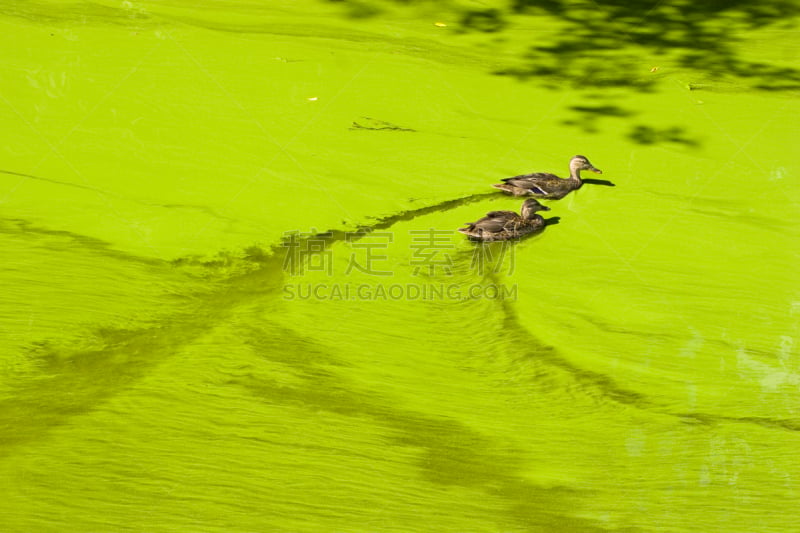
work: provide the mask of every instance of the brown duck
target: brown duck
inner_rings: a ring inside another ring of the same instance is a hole
[[[467,235],[473,240],[488,241],[510,240],[539,231],[544,228],[546,224],[544,219],[535,212],[540,211],[547,211],[551,208],[541,205],[536,199],[527,199],[521,206],[521,215],[511,211],[491,211],[484,217],[475,222],[466,223],[466,227],[459,228],[458,231]]]
[[[586,170],[601,174],[602,171],[594,167],[585,156],[577,155],[570,159],[570,177],[565,179],[560,178],[553,174],[547,173],[535,173],[503,179],[503,183],[492,185],[494,187],[517,196],[532,196],[540,198],[557,199],[562,198],[572,191],[581,188],[580,170]]]

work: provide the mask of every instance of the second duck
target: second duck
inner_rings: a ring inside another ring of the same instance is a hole
[[[536,211],[549,211],[551,208],[541,205],[536,199],[528,199],[522,204],[521,215],[511,211],[493,211],[475,222],[466,223],[466,227],[459,228],[458,231],[465,234],[474,240],[485,241],[495,241],[515,239],[539,231],[545,227],[546,221]]]

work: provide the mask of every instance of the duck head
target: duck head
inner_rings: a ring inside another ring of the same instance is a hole
[[[579,173],[581,170],[585,170],[593,172],[598,174],[602,174],[602,171],[593,166],[585,156],[579,155],[575,155],[570,161],[570,175],[572,176],[579,177]]]
[[[537,211],[549,211],[550,208],[541,204],[535,199],[527,199],[522,205],[521,210],[521,214],[523,219],[529,219],[533,217]]]

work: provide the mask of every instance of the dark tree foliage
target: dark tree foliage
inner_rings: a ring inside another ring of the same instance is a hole
[[[689,73],[695,80],[686,86],[686,90],[793,91],[800,91],[800,69],[741,57],[741,50],[746,48],[741,35],[748,30],[766,28],[797,30],[800,1],[794,0],[599,0],[509,0],[500,7],[462,10],[456,20],[460,22],[459,32],[480,32],[500,36],[520,17],[548,15],[558,24],[559,31],[531,34],[522,54],[511,65],[493,69],[494,74],[510,76],[555,90],[567,88],[580,91],[587,103],[571,107],[570,114],[562,123],[598,131],[597,120],[603,117],[629,118],[636,113],[624,108],[624,100],[615,89],[643,92],[653,91],[662,78],[657,71],[657,65],[662,62]],[[627,138],[642,144],[669,142],[692,146],[697,145],[680,126],[661,130],[638,124],[630,132]],[[430,0],[388,0],[368,2],[361,0],[330,0],[355,6],[397,4],[430,4]]]

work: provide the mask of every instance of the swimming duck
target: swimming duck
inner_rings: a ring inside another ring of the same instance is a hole
[[[544,219],[535,212],[540,211],[547,211],[551,208],[541,205],[536,199],[527,199],[521,206],[521,215],[511,211],[491,211],[484,217],[475,222],[466,223],[466,227],[457,230],[467,235],[472,239],[483,241],[494,241],[515,239],[543,229],[546,224]]]
[[[503,183],[492,185],[494,187],[517,196],[529,195],[541,198],[558,199],[562,198],[572,191],[581,187],[582,183],[580,176],[580,170],[586,170],[601,174],[602,171],[594,167],[585,156],[577,155],[570,159],[570,178],[563,179],[548,173],[535,173],[503,179]]]

